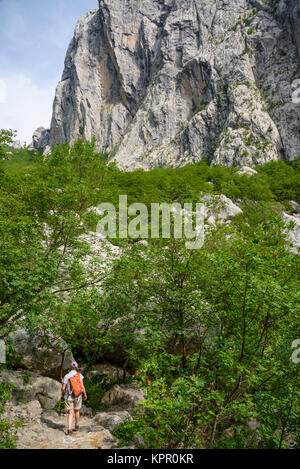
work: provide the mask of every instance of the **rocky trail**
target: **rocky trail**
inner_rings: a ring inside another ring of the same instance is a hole
[[[72,436],[66,435],[66,415],[58,416],[55,411],[45,411],[36,422],[27,423],[23,428],[19,429],[17,434],[18,438],[17,448],[20,449],[108,449],[117,448],[117,442],[109,430],[99,425],[93,418],[85,417],[81,418],[79,431],[73,432]]]
[[[93,415],[92,410],[83,405],[81,413],[79,430],[71,435],[66,435],[67,419],[66,413],[58,414],[53,408],[60,398],[61,386],[58,381],[35,374],[26,379],[27,374],[22,371],[0,371],[0,381],[12,382],[14,386],[11,401],[6,404],[3,417],[13,423],[21,423],[16,427],[17,449],[113,449],[118,448],[118,440],[111,434],[118,424],[132,420],[135,406],[145,398],[143,391],[132,385],[114,385],[104,396],[101,401],[106,406],[106,410]]]

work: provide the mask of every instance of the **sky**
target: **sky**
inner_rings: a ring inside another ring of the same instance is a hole
[[[30,143],[35,129],[41,126],[48,128],[50,124],[55,88],[62,75],[64,60],[68,45],[72,38],[76,23],[79,18],[90,10],[98,7],[98,0],[0,0],[0,128],[18,130],[17,139]]]

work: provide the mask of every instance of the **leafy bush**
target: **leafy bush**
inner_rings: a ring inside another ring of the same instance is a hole
[[[13,385],[9,383],[4,383],[0,383],[0,449],[14,449],[15,447],[16,439],[14,429],[15,431],[15,426],[11,423],[1,417],[3,413],[4,407],[7,401],[9,401],[13,387]]]
[[[93,376],[90,378],[85,379],[85,386],[88,397],[86,404],[88,407],[92,409],[94,413],[104,411],[107,407],[107,405],[102,404],[101,401],[105,393],[114,385],[119,383],[119,381],[114,379],[110,378],[106,375],[96,374],[98,375]]]

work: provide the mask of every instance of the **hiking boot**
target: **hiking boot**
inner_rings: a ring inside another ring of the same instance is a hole
[[[75,427],[74,432],[80,431],[79,430],[79,425],[75,425]]]
[[[71,436],[72,434],[73,433],[71,429],[68,429],[66,435]]]

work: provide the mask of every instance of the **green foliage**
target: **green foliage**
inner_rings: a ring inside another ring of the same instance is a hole
[[[146,447],[157,448],[196,447],[233,448],[283,448],[296,439],[299,407],[299,377],[296,366],[290,360],[290,346],[299,331],[299,258],[286,251],[282,230],[285,224],[266,205],[248,206],[245,218],[240,218],[230,227],[221,227],[206,238],[204,249],[186,254],[181,244],[173,241],[165,246],[152,246],[150,252],[140,247],[140,254],[131,250],[131,259],[125,256],[127,269],[117,264],[118,285],[124,286],[125,290],[109,290],[111,305],[119,304],[120,334],[122,338],[122,318],[128,310],[133,311],[131,321],[135,326],[134,332],[129,330],[130,343],[126,353],[135,360],[135,365],[154,381],[148,388],[148,399],[134,425],[124,424],[116,432],[122,439],[138,433],[144,438]],[[171,366],[167,355],[161,353],[161,343],[179,359]],[[257,422],[256,430],[248,429],[248,423],[251,419]],[[143,331],[142,348],[139,330]]]
[[[117,426],[112,433],[118,440],[120,447],[124,447],[131,444],[134,440],[134,435],[138,434],[139,428],[139,426],[136,421],[129,421]]]
[[[15,328],[25,326],[33,334],[43,334],[44,345],[64,355],[63,339],[84,362],[92,364],[114,350],[120,350],[120,362],[135,369],[135,381],[148,390],[148,397],[133,422],[123,424],[114,433],[127,444],[138,434],[144,439],[146,447],[255,448],[285,448],[293,441],[298,445],[297,428],[299,421],[299,378],[296,365],[290,361],[291,343],[299,334],[299,258],[286,250],[283,220],[277,215],[282,209],[289,210],[289,200],[300,201],[300,160],[273,162],[257,168],[258,174],[239,176],[236,168],[210,167],[207,160],[180,168],[157,168],[148,172],[140,170],[125,174],[107,161],[108,155],[96,152],[95,143],[78,140],[72,149],[66,144],[57,145],[45,160],[25,150],[16,151],[2,167],[0,201],[0,336],[7,338]],[[95,229],[99,217],[87,210],[105,201],[118,205],[119,194],[128,194],[128,203],[143,202],[149,209],[152,202],[198,202],[202,193],[225,194],[242,206],[244,215],[208,233],[203,249],[190,252],[180,240],[151,240],[147,246],[131,241],[113,240],[122,247],[122,254],[109,269],[80,236]],[[86,380],[88,403],[95,411],[102,410],[101,397],[114,382],[103,381],[103,376]],[[1,428],[5,445],[9,446],[10,431],[6,421]],[[8,345],[9,366],[13,366],[15,358],[13,348]],[[255,421],[255,429],[247,428],[250,420]]]
[[[55,405],[53,409],[58,415],[61,415],[63,411],[65,408],[65,402],[63,398],[61,398]]]
[[[7,159],[8,155],[7,154],[7,145],[14,142],[13,141],[13,140],[16,135],[16,131],[10,130],[0,129],[0,161],[4,159]]]
[[[14,369],[16,364],[21,361],[22,355],[18,353],[17,352],[15,346],[12,340],[12,338],[7,336],[5,339],[6,358],[6,362],[4,364],[0,364],[0,370],[3,369],[7,369],[9,370]]]
[[[23,376],[23,384],[25,385],[29,384],[31,376],[32,376],[32,373],[30,371],[26,371]]]
[[[245,18],[244,20],[244,24],[248,26],[250,26],[252,22],[252,19],[250,18]]]
[[[201,112],[207,108],[208,104],[209,103],[205,103],[200,106],[196,107],[193,113],[193,116]]]
[[[100,402],[106,392],[115,384],[119,383],[119,381],[107,377],[107,375],[98,375],[98,374],[92,377],[85,380],[85,387],[87,392],[88,398],[85,404],[90,408],[91,408],[94,413],[103,411],[108,407]]]
[[[204,384],[202,380],[195,376],[190,377],[192,378],[180,377],[174,380],[171,384],[166,382],[164,378],[155,381],[148,391],[148,396],[146,401],[142,404],[134,423],[130,422],[122,425],[117,428],[114,433],[116,437],[121,438],[122,442],[126,444],[131,443],[135,434],[142,436],[147,448],[191,448],[191,446],[201,447],[201,438],[195,432],[194,426],[190,424],[192,415],[191,410],[191,402],[196,403],[200,396]]]
[[[0,384],[0,449],[15,449],[16,438],[14,432],[15,426],[6,420],[1,417],[3,413],[4,407],[7,401],[9,401],[13,387],[12,383],[5,383],[1,382]]]
[[[13,154],[3,162],[2,167],[8,175],[9,174],[14,175],[19,174],[22,172],[24,177],[29,177],[24,175],[28,174],[27,170],[38,166],[42,158],[36,151],[32,151],[25,148],[18,149],[14,149],[11,147],[9,147],[9,152]]]
[[[1,239],[0,266],[0,334],[5,336],[15,327],[17,320],[23,316],[23,308],[27,311],[26,319],[34,333],[43,326],[47,331],[47,325],[53,329],[53,319],[47,315],[41,316],[40,312],[52,310],[55,317],[59,336],[62,329],[66,338],[72,338],[72,334],[81,320],[76,313],[79,304],[87,295],[79,295],[87,286],[95,282],[95,274],[91,269],[87,271],[81,261],[89,252],[88,246],[77,239],[85,230],[80,218],[93,201],[95,187],[92,186],[92,178],[98,183],[101,178],[97,178],[97,168],[101,168],[105,165],[100,158],[93,153],[93,144],[78,143],[70,153],[67,145],[58,147],[46,163],[33,168],[24,175],[23,170],[13,175],[6,171],[3,177],[0,198],[0,235]],[[71,317],[64,306],[63,294],[68,291],[71,297],[73,292],[79,292],[71,307],[73,311]]]

